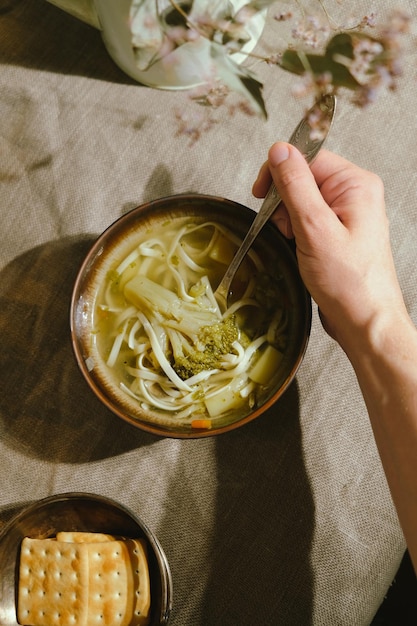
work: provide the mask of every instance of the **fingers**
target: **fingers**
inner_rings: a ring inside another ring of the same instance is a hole
[[[383,185],[379,177],[326,150],[322,150],[310,167],[296,147],[280,142],[271,147],[268,160],[261,168],[253,187],[253,192],[256,197],[264,197],[272,180],[273,180],[283,200],[283,204],[273,216],[273,220],[284,235],[290,236],[302,234],[312,236],[321,228],[340,229],[342,225],[349,230],[359,227],[366,228],[371,226],[377,212],[384,210]],[[365,214],[362,210],[364,206],[369,206]]]
[[[291,219],[285,206],[282,202],[274,213],[271,219],[286,238],[290,239],[294,238],[294,233],[292,228]]]
[[[272,178],[268,160],[261,167],[257,178],[253,185],[252,192],[255,197],[259,198],[263,198],[266,196],[272,182]],[[290,217],[284,203],[281,202],[271,219],[286,238],[294,238]]]
[[[361,168],[338,155],[322,150],[312,165],[311,170],[322,195],[327,203],[333,210],[339,218],[346,226],[351,218],[355,221],[358,217],[365,222],[367,217],[373,220],[372,210],[384,210],[384,189],[381,179],[375,174]],[[362,209],[367,204],[369,208],[364,216]]]
[[[270,172],[269,165],[268,161],[264,162],[259,171],[257,178],[253,184],[252,191],[253,195],[257,198],[263,198],[265,197],[272,182],[272,177]]]
[[[331,222],[338,220],[325,201],[313,174],[305,159],[295,147],[285,143],[280,142],[273,145],[270,150],[268,156],[269,169],[273,180],[282,198],[289,216],[293,232],[296,238],[300,235],[314,236],[315,232],[320,231],[323,220]],[[262,169],[256,185],[256,190],[263,189],[267,175]],[[324,181],[326,176],[326,165],[325,163],[316,168],[319,180]]]

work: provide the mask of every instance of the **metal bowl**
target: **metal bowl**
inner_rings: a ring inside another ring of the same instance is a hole
[[[167,624],[170,615],[172,602],[172,579],[167,559],[158,541],[144,523],[126,508],[108,498],[88,493],[65,493],[43,499],[25,508],[4,526],[0,534],[0,626],[18,626],[16,613],[18,576],[18,565],[21,543],[24,537],[39,538],[54,537],[58,531],[66,530],[73,531],[98,532],[134,538],[143,538],[147,541],[151,589],[151,626],[163,626]]]
[[[274,377],[274,383],[265,393],[258,405],[252,409],[247,407],[230,416],[230,420],[210,428],[196,430],[189,425],[175,424],[160,411],[158,415],[141,407],[139,403],[120,390],[120,383],[106,365],[95,344],[94,311],[97,294],[108,273],[137,246],[138,238],[174,219],[188,217],[194,222],[217,221],[242,241],[254,218],[255,212],[247,207],[232,201],[211,196],[191,194],[166,197],[138,207],[117,220],[94,243],[79,271],[73,291],[70,316],[72,345],[80,369],[90,387],[103,404],[117,415],[135,426],[158,435],[187,438],[209,436],[225,432],[241,426],[259,416],[283,394],[294,378],[303,358],[309,337],[311,321],[311,300],[301,280],[293,248],[272,223],[267,223],[253,244],[253,248],[266,265],[279,275],[284,297],[291,312],[288,331],[288,344],[282,361]]]

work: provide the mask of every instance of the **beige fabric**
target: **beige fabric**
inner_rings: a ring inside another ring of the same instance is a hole
[[[219,122],[191,148],[185,136],[175,137],[174,111],[187,108],[185,96],[141,87],[123,75],[106,53],[99,32],[42,0],[2,1],[0,9],[0,203],[2,240],[0,248],[0,376],[0,520],[5,521],[23,504],[62,491],[90,491],[113,497],[140,515],[161,540],[172,569],[174,588],[173,626],[261,625],[368,626],[397,569],[405,546],[378,456],[362,399],[347,358],[322,329],[315,311],[309,348],[295,383],[270,411],[251,425],[216,439],[189,441],[159,439],[135,429],[106,411],[93,396],[76,367],[70,345],[68,311],[71,289],[80,263],[94,237],[128,209],[159,196],[190,191],[224,196],[257,208],[260,202],[251,197],[251,185],[273,139],[289,137],[305,106],[288,95],[293,78],[270,67],[260,67],[269,114],[268,122],[217,112]],[[414,55],[398,94],[385,94],[367,111],[359,111],[343,98],[327,147],[380,174],[385,182],[395,260],[408,307],[417,322],[417,176],[416,59]],[[334,9],[362,16],[364,2],[334,3]],[[395,0],[369,0],[370,8],[389,9]],[[402,0],[401,4],[417,15],[414,0]]]

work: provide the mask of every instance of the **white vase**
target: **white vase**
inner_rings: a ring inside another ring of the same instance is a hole
[[[47,0],[76,17],[101,30],[104,43],[109,54],[115,62],[125,73],[138,82],[151,87],[166,89],[187,89],[203,83],[209,79],[208,70],[211,64],[210,49],[210,42],[202,37],[193,42],[189,42],[177,48],[167,57],[162,61],[158,61],[146,70],[140,70],[137,65],[132,44],[132,35],[129,24],[131,0]],[[240,64],[247,58],[246,54],[252,51],[262,34],[265,23],[265,10],[251,20],[248,28],[250,39],[240,52],[233,54],[232,58]],[[231,0],[231,4],[238,10],[247,0]]]

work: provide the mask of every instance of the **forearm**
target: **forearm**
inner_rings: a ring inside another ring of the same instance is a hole
[[[354,368],[365,400],[379,453],[416,572],[417,570],[417,332],[407,316],[401,313],[396,319],[376,330],[367,333],[360,344],[356,341],[356,347],[347,347],[346,351]]]

